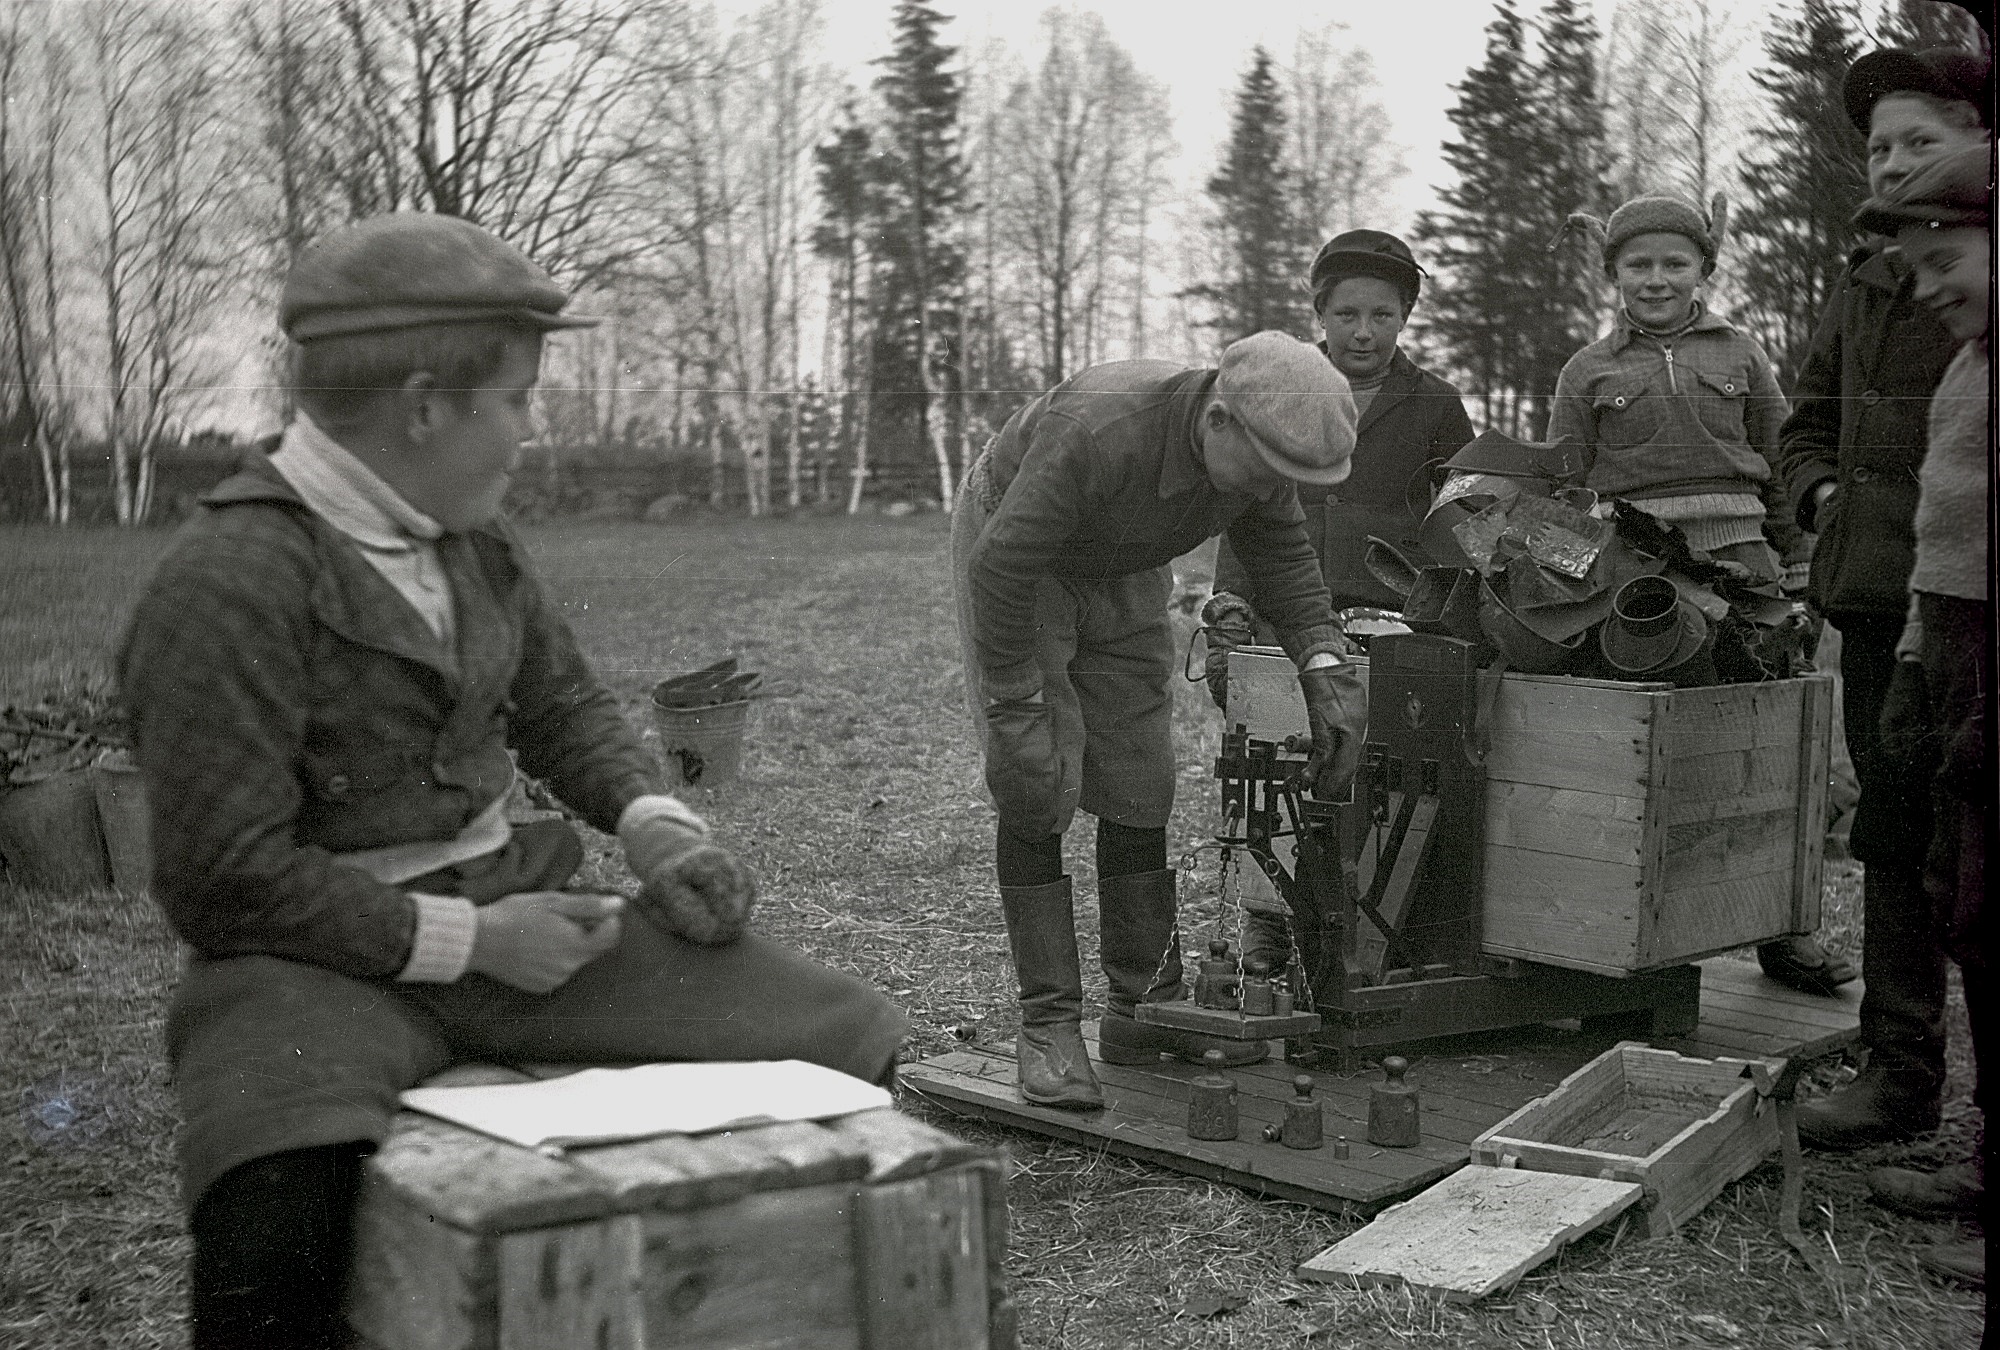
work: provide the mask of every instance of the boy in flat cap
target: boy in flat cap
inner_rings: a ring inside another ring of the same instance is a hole
[[[1174,791],[1170,683],[1176,653],[1167,612],[1173,559],[1224,531],[1256,584],[1265,614],[1299,668],[1314,742],[1307,771],[1324,791],[1351,779],[1360,751],[1366,709],[1306,531],[1295,485],[1336,485],[1348,475],[1355,411],[1345,378],[1311,346],[1271,331],[1229,345],[1218,368],[1184,369],[1156,360],[1123,361],[1085,369],[1013,415],[968,472],[953,517],[953,566],[969,693],[983,739],[986,781],[998,810],[996,871],[1020,992],[1019,1082],[1023,1097],[1040,1104],[1092,1110],[1104,1104],[1080,1036],[1082,990],[1070,880],[1063,872],[1061,838],[1077,808],[1095,816],[1102,960],[1109,986],[1099,1051],[1109,1063],[1155,1062],[1162,1053],[1197,1060],[1210,1048],[1241,1064],[1264,1056],[1264,1046],[1221,1042],[1137,1022],[1136,1004],[1177,998],[1182,988],[1174,873],[1167,868],[1166,833]]]
[[[345,1346],[338,1311],[360,1162],[385,1136],[401,1090],[464,1059],[561,1062],[803,1058],[883,1081],[906,1026],[899,1012],[866,986],[747,931],[753,881],[698,817],[664,791],[654,762],[582,657],[498,508],[524,441],[544,332],[589,322],[563,315],[564,293],[512,247],[463,220],[407,213],[372,219],[327,235],[300,254],[281,297],[281,324],[297,345],[296,416],[273,455],[220,485],[167,552],[131,619],[118,667],[153,808],[154,891],[187,950],[167,1032],[184,1127],[177,1146],[194,1247],[190,1317],[196,1349]],[[579,837],[561,820],[509,826],[515,757],[596,828],[617,832],[642,889],[631,913],[621,897],[564,890],[583,858]]]
[[[1848,848],[1864,866],[1861,1037],[1869,1056],[1860,1077],[1828,1098],[1801,1103],[1798,1114],[1801,1141],[1818,1149],[1844,1151],[1913,1137],[1938,1127],[1945,1072],[1946,957],[1922,882],[1929,800],[1921,771],[1879,734],[1882,707],[1896,662],[1914,556],[1913,524],[1929,402],[1959,342],[1935,313],[1914,297],[1912,268],[1890,239],[1877,234],[1856,247],[1828,302],[1794,391],[1796,409],[1781,429],[1779,461],[1788,504],[1799,526],[1816,534],[1809,596],[1839,634],[1844,734],[1859,784]],[[1857,59],[1843,83],[1845,111],[1867,139],[1869,192],[1879,198],[1946,154],[1990,145],[1991,65],[1969,52],[1880,50]]]
[[[1959,344],[1932,397],[1914,517],[1910,599],[1883,713],[1883,737],[1914,745],[1912,757],[1929,775],[1931,830],[1922,878],[1936,938],[1961,969],[1975,1056],[1975,1102],[1989,1115],[1995,1028],[1991,974],[1993,939],[1985,920],[1984,860],[1996,837],[1993,765],[1988,718],[1993,686],[1993,629],[1989,545],[1993,488],[1992,392],[1994,372],[1989,343],[1992,277],[1992,148],[1981,144],[1940,155],[1868,202],[1856,218],[1864,229],[1892,238],[1912,277],[1912,298],[1931,309]],[[1875,1200],[1920,1217],[1989,1218],[1984,1179],[1992,1150],[1986,1135],[1972,1161],[1925,1173],[1898,1168],[1876,1169],[1867,1180]],[[1984,1247],[1977,1239],[1934,1245],[1920,1258],[1933,1271],[1983,1287]]]

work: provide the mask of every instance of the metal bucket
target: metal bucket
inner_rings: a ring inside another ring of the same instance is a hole
[[[668,708],[655,703],[652,710],[660,741],[659,750],[669,788],[716,789],[738,780],[751,700],[689,708]]]
[[[107,888],[110,883],[109,865],[90,771],[79,768],[23,783],[0,786],[0,857],[5,859],[8,880],[15,886],[69,892]]]
[[[144,892],[150,885],[152,862],[150,845],[148,804],[143,776],[135,765],[121,755],[100,761],[91,768],[92,784],[107,856],[111,884],[119,891],[134,895]]]

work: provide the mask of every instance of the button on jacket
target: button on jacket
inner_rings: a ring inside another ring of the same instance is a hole
[[[1857,250],[1826,308],[1795,390],[1795,409],[1781,430],[1779,461],[1787,496],[1799,526],[1817,534],[1810,593],[1835,624],[1865,617],[1899,623],[1907,601],[1907,584],[1915,556],[1912,526],[1918,493],[1917,470],[1924,457],[1929,400],[1950,361],[1957,343],[1933,313],[1912,298],[1912,280],[1901,261],[1879,239]],[[1836,494],[1816,517],[1813,498],[1820,484],[1835,482]]]
[[[630,799],[660,788],[657,768],[527,570],[513,535],[500,525],[443,537],[438,551],[458,609],[458,649],[447,650],[415,611],[340,533],[307,511],[290,486],[262,463],[222,483],[165,555],[127,632],[118,667],[154,814],[155,892],[180,936],[208,958],[257,953],[306,962],[363,978],[392,979],[407,962],[416,919],[407,894],[333,860],[334,852],[452,837],[512,784],[509,752],[596,827],[610,832]]]
[[[1081,580],[1123,577],[1160,567],[1224,531],[1259,587],[1260,608],[1295,662],[1337,642],[1328,597],[1296,493],[1288,486],[1266,501],[1221,491],[1210,483],[1196,454],[1196,420],[1216,377],[1215,369],[1187,369],[1162,361],[1138,360],[1095,365],[1054,388],[1011,417],[991,445],[992,512],[967,563],[972,639],[988,699],[1028,697],[1041,685],[1035,658],[1036,584],[1044,577]]]

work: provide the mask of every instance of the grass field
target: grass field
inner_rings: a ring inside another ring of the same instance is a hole
[[[759,706],[740,784],[702,807],[763,877],[762,928],[880,984],[911,1011],[914,1056],[1013,1033],[1010,973],[990,876],[990,817],[966,734],[941,518],[566,525],[533,528],[527,538],[585,647],[637,718],[657,677],[733,653],[792,695]],[[1775,1233],[1776,1166],[1755,1171],[1672,1239],[1587,1238],[1504,1296],[1467,1308],[1380,1290],[1350,1292],[1294,1281],[1290,1270],[1355,1224],[1065,1144],[935,1117],[946,1129],[1011,1151],[1012,1270],[1026,1347],[1456,1347],[1849,1346],[1932,1350],[1976,1344],[1980,1299],[1926,1280],[1913,1254],[1951,1229],[1896,1219],[1866,1202],[1861,1175],[1877,1162],[1963,1157],[1972,1127],[1961,1052],[1944,1134],[1918,1147],[1808,1160],[1804,1227],[1839,1258],[1832,1284],[1819,1280]],[[185,1252],[171,1170],[172,1105],[161,1060],[162,1016],[176,957],[153,908],[107,895],[57,897],[0,888],[0,1326],[0,1347],[178,1346]],[[154,532],[0,530],[0,704],[30,697],[57,679],[103,677],[120,618],[165,539]],[[1199,689],[1179,692],[1183,803],[1198,803],[1215,731]],[[1854,869],[1830,869],[1832,939],[1856,956]],[[1093,893],[1086,825],[1069,842],[1082,908]],[[1194,840],[1203,822],[1185,805],[1176,822],[1176,847]],[[1234,1312],[1197,1316],[1211,1295],[1242,1295]],[[592,867],[615,868],[600,843]]]

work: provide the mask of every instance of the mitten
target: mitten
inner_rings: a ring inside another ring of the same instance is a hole
[[[755,880],[732,853],[709,842],[708,825],[671,795],[649,795],[634,800],[619,819],[618,834],[632,872],[642,885],[636,908],[664,931],[700,945],[719,946],[735,941],[745,929],[755,900]]]

